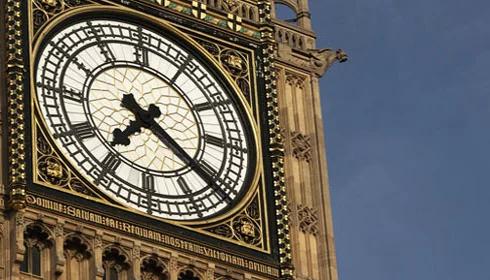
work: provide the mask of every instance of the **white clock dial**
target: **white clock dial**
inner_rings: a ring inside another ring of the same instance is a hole
[[[255,169],[255,144],[250,123],[238,98],[195,52],[178,44],[176,39],[155,31],[140,24],[109,19],[90,19],[69,24],[45,40],[38,53],[35,82],[38,104],[48,130],[59,148],[88,180],[92,181],[99,189],[120,203],[160,217],[177,220],[200,220],[217,214],[237,202],[248,188]]]

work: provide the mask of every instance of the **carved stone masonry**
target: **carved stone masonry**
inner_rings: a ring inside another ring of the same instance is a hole
[[[299,88],[304,89],[305,85],[305,82],[306,78],[295,74],[290,73],[286,73],[286,83],[290,85],[291,86]]]
[[[291,132],[291,138],[292,152],[293,156],[299,160],[304,160],[308,162],[310,162],[312,158],[312,152],[311,137],[303,134],[299,132]]]
[[[336,62],[342,63],[348,61],[348,55],[344,51],[340,49],[336,50],[328,49],[317,49],[297,50],[288,45],[284,44],[278,44],[277,49],[277,54],[279,58],[283,61],[301,68],[308,69],[320,77],[324,75],[327,70]]]
[[[132,250],[132,258],[135,259],[139,259],[141,256],[141,247],[139,246],[134,246]]]
[[[97,248],[102,248],[103,244],[103,240],[101,235],[96,235],[94,238],[94,247]]]
[[[214,280],[215,278],[215,269],[211,268],[208,268],[206,271],[205,275],[205,279],[208,280]]]
[[[311,64],[318,75],[321,76],[326,72],[331,65],[338,61],[340,63],[346,62],[348,59],[348,55],[344,51],[340,49],[336,50],[328,49],[314,49],[308,50],[311,60]]]
[[[64,224],[62,223],[57,223],[54,228],[54,232],[56,237],[63,237],[64,233]]]
[[[307,207],[309,206],[298,205],[297,208],[297,212],[299,227],[302,232],[311,234],[316,235],[318,232],[318,210],[313,208]]]

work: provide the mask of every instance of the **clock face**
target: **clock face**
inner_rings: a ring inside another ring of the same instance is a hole
[[[61,151],[82,174],[102,191],[120,203],[156,216],[177,220],[196,220],[208,218],[218,214],[237,202],[247,190],[255,173],[255,162],[256,144],[252,135],[252,127],[238,98],[198,55],[181,46],[178,41],[139,24],[109,19],[88,19],[66,25],[51,36],[47,37],[39,50],[35,73],[35,86],[39,108],[52,138]]]

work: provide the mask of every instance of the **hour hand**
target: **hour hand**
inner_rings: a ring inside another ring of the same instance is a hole
[[[127,109],[133,113],[137,121],[141,122],[141,126],[148,128],[154,123],[154,119],[161,116],[161,112],[159,108],[154,104],[149,104],[148,110],[144,110],[136,101],[133,94],[125,94],[122,99],[121,106]]]
[[[132,112],[135,116],[139,114],[143,110],[140,105],[139,105],[135,99],[133,94],[124,94],[122,99],[121,104],[122,107],[127,109]]]
[[[130,142],[129,136],[142,131],[141,130],[142,123],[138,121],[130,121],[130,125],[126,127],[123,132],[122,130],[118,128],[113,131],[113,140],[111,143],[112,146],[120,145],[127,146],[131,143]]]
[[[125,94],[122,99],[121,106],[127,109],[133,113],[135,120],[130,122],[129,126],[122,130],[118,128],[113,131],[113,140],[111,143],[112,146],[121,145],[128,146],[130,143],[130,139],[129,137],[138,132],[141,132],[141,127],[148,128],[155,123],[154,119],[161,116],[161,112],[159,108],[154,104],[150,104],[148,110],[144,110],[137,102],[132,94]]]

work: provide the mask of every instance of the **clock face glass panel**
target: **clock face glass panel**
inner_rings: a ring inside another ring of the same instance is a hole
[[[102,191],[120,203],[156,216],[176,220],[200,220],[219,214],[239,200],[246,191],[255,172],[255,143],[251,134],[253,129],[239,100],[197,55],[178,44],[177,40],[139,24],[109,19],[88,19],[66,25],[51,36],[47,37],[39,50],[35,73],[35,83],[38,105],[50,135],[61,151],[82,174]]]

